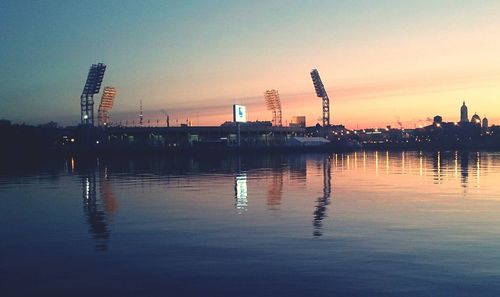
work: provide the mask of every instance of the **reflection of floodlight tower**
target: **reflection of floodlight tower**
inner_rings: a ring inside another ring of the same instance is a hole
[[[282,126],[282,112],[280,99],[278,91],[273,89],[274,90],[267,90],[264,94],[264,95],[266,102],[267,109],[272,111],[273,115],[273,125],[276,126]]]
[[[104,88],[100,104],[98,110],[98,125],[101,127],[105,126],[109,124],[110,117],[109,116],[109,111],[113,107],[115,96],[116,98],[116,89],[113,87],[109,87],[109,86]]]
[[[316,70],[318,69],[313,69],[310,73],[317,96],[322,98],[322,104],[323,112],[322,110],[323,116],[322,114],[323,120],[323,127],[330,126],[330,117],[329,98],[323,84],[318,71]]]
[[[101,85],[104,75],[106,69],[106,65],[100,63],[98,64],[93,64],[90,69],[88,75],[81,97],[81,124],[94,126],[94,103],[93,96],[99,93]]]
[[[331,189],[331,156],[327,156],[323,161],[323,196],[318,198],[316,202],[316,207],[314,213],[313,225],[314,229],[313,234],[315,236],[321,236],[322,234],[323,219],[327,216],[327,207],[330,203]]]

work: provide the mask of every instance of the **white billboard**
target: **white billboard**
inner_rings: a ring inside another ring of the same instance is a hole
[[[246,122],[246,107],[241,105],[233,105],[233,122]]]

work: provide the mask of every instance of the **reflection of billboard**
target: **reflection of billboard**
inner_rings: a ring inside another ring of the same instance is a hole
[[[233,105],[233,121],[236,122],[246,122],[246,107],[241,105]]]
[[[246,210],[248,205],[247,194],[247,178],[246,173],[241,173],[236,176],[235,183],[235,199],[236,197],[235,205],[237,210],[241,212],[241,211]]]

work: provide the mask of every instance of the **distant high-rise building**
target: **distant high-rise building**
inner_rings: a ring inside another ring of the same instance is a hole
[[[469,122],[468,115],[468,109],[464,101],[462,106],[460,110],[460,122],[465,123],[465,122]]]
[[[482,129],[483,133],[484,133],[488,132],[489,126],[489,122],[487,118],[485,116],[482,121]]]
[[[291,127],[306,127],[306,117],[304,116],[293,116],[291,121],[289,125]]]

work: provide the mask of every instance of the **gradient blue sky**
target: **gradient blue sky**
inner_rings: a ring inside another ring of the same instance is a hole
[[[173,121],[183,122],[188,117],[201,124],[216,124],[231,119],[231,103],[248,104],[250,120],[269,120],[272,116],[265,109],[262,93],[267,89],[275,88],[280,91],[286,121],[293,115],[305,114],[310,125],[321,115],[321,101],[315,97],[309,75],[310,68],[318,68],[331,97],[334,123],[342,122],[350,126],[382,126],[400,120],[411,126],[438,113],[451,121],[457,119],[461,99],[467,99],[471,113],[476,112],[488,116],[492,122],[500,123],[500,1],[119,1],[4,1],[0,2],[0,105],[0,118],[7,118],[17,122],[40,123],[52,120],[65,124],[77,124],[79,117],[79,98],[90,63],[102,62],[109,66],[103,83],[118,88],[118,98],[111,114],[114,121],[137,119],[138,101],[143,100],[147,118],[155,123],[161,109],[168,110]]]

